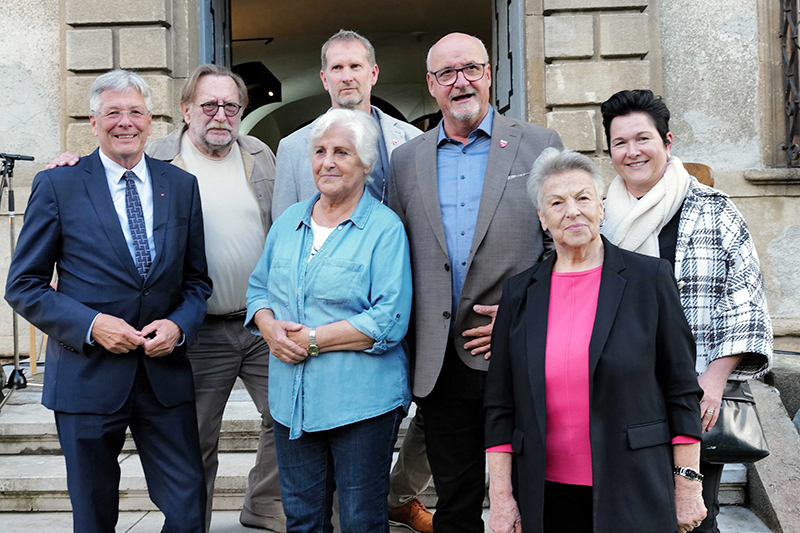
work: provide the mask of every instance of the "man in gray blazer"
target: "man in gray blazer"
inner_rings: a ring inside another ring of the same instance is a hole
[[[370,104],[371,88],[377,82],[379,71],[373,46],[367,39],[353,31],[341,30],[328,39],[321,49],[322,68],[320,74],[323,85],[330,94],[332,107],[361,110],[372,114],[379,124],[382,142],[378,143],[379,159],[373,168],[367,188],[372,195],[383,203],[388,203],[389,160],[396,148],[421,133],[417,128],[390,116]],[[432,533],[432,516],[416,496],[430,484],[431,475],[427,460],[421,414],[419,410],[411,422],[401,447],[400,454],[391,475],[391,488],[389,496],[389,509],[390,523],[407,527],[419,533]],[[277,152],[276,175],[272,206],[273,219],[277,219],[284,210],[296,202],[309,199],[317,192],[307,151],[307,138],[315,123],[311,123],[281,140]]]
[[[481,40],[455,32],[444,37],[428,51],[428,89],[444,115],[439,127],[413,139],[395,151],[389,180],[391,205],[405,223],[411,247],[414,296],[414,311],[410,328],[413,359],[413,394],[424,412],[427,449],[438,497],[434,522],[435,533],[483,533],[481,514],[485,485],[483,386],[489,364],[491,333],[504,279],[531,267],[543,252],[543,235],[534,209],[526,193],[526,178],[535,160],[545,147],[563,147],[555,131],[498,115],[489,104],[491,76],[488,54]]]

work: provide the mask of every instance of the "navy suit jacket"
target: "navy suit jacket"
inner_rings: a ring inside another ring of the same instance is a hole
[[[49,335],[43,404],[53,410],[71,413],[109,414],[118,410],[128,397],[141,359],[159,402],[168,407],[193,400],[194,392],[190,362],[183,356],[206,314],[206,299],[211,295],[211,282],[207,274],[201,204],[196,178],[174,166],[145,156],[153,188],[153,231],[156,254],[146,279],[140,276],[127,246],[97,150],[73,167],[62,167],[41,172],[35,177],[18,244],[9,269],[5,298],[20,315]],[[110,353],[99,344],[89,345],[83,341],[97,312],[119,317],[138,330],[156,319],[168,318],[177,324],[185,335],[185,342],[166,357],[148,358],[141,348],[124,355]],[[57,291],[50,286],[54,264],[58,274]]]

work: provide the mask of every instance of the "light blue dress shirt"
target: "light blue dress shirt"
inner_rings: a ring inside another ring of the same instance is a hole
[[[411,399],[408,376],[410,363],[401,342],[407,331],[412,299],[412,284],[408,241],[402,223],[396,214],[365,191],[350,218],[338,225],[312,259],[308,260],[313,242],[310,213],[320,194],[289,207],[273,224],[267,237],[263,254],[249,280],[245,325],[256,334],[260,334],[252,321],[255,312],[262,308],[271,309],[278,320],[292,321],[314,328],[343,320],[376,341],[368,350],[327,352],[309,357],[299,364],[284,363],[271,354],[269,370],[269,403],[272,416],[279,423],[290,428],[290,439],[300,438],[303,431],[323,431],[385,414],[401,406],[407,410]]]
[[[490,105],[488,112],[477,128],[469,134],[467,145],[447,137],[442,123],[440,123],[437,147],[438,190],[443,223],[451,266],[452,286],[451,321],[455,320],[466,271],[481,201],[482,191],[491,143],[491,137],[494,111]]]

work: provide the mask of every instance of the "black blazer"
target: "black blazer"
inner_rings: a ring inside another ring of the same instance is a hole
[[[680,434],[701,438],[700,398],[702,394],[695,373],[695,346],[668,262],[619,249],[603,238],[605,254],[595,320],[589,348],[590,426],[592,455],[594,532],[671,533],[677,531],[671,438]],[[486,426],[486,447],[511,443],[514,451],[514,491],[522,516],[522,530],[526,533],[542,532],[543,500],[545,473],[545,353],[551,277],[555,256],[507,280],[493,331],[492,357],[485,388]]]
[[[105,414],[117,411],[128,397],[141,358],[158,401],[168,407],[195,399],[190,362],[182,356],[192,341],[206,313],[206,300],[211,293],[211,282],[207,274],[201,204],[195,177],[172,165],[145,156],[153,188],[153,234],[156,254],[147,277],[143,281],[129,252],[111,196],[102,163],[97,150],[73,167],[61,167],[41,172],[35,177],[16,251],[10,266],[5,297],[16,311],[49,335],[43,402],[48,408],[64,412]],[[156,319],[167,318],[179,325],[186,339],[169,357],[149,358],[139,348],[127,354],[110,354],[98,342],[91,346],[83,342],[97,312],[120,317],[138,330]],[[59,277],[57,292],[49,286],[55,263]]]

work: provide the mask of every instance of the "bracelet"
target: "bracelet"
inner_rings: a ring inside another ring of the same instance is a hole
[[[693,481],[703,482],[704,477],[701,473],[694,469],[689,467],[675,466],[673,470],[673,474],[679,475]]]

